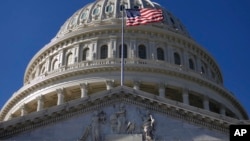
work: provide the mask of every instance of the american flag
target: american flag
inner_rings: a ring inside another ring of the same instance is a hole
[[[126,21],[126,26],[132,26],[141,25],[154,22],[159,22],[163,20],[163,15],[162,10],[158,9],[143,8],[141,9],[126,9],[127,20]]]

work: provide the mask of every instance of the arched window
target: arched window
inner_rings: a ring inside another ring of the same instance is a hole
[[[105,11],[107,13],[111,13],[113,10],[113,5],[109,4],[111,5],[106,6]]]
[[[157,59],[160,60],[164,60],[165,56],[164,58],[164,50],[161,48],[157,48]]]
[[[52,64],[52,70],[55,70],[59,68],[59,61],[56,59],[55,59]]]
[[[176,51],[174,54],[174,63],[177,65],[181,65],[181,60],[180,56]]]
[[[70,65],[74,63],[74,60],[73,55],[74,54],[70,53],[67,55],[66,65]]]
[[[144,59],[146,59],[146,47],[143,45],[139,45],[138,50],[139,50],[138,53],[139,58]]]
[[[202,65],[201,70],[202,74],[205,74],[205,70],[203,66]]]
[[[101,52],[100,59],[106,59],[108,56],[108,49],[107,45],[103,45],[100,50]]]
[[[81,15],[80,19],[82,20],[86,20],[88,14],[88,10],[84,11]]]
[[[83,50],[82,57],[82,61],[86,61],[88,56],[89,56],[89,48],[87,48]]]
[[[191,59],[189,59],[189,68],[193,70],[195,69],[193,60]]]
[[[126,58],[127,58],[127,46],[128,45],[124,44],[123,49],[123,57]],[[119,58],[121,58],[121,54],[122,48],[121,50],[122,46],[121,44],[119,47]]]
[[[99,15],[100,11],[100,7],[96,7],[96,9],[95,7],[92,14],[95,15],[93,16]]]

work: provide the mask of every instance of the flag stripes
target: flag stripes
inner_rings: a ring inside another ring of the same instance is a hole
[[[163,15],[162,10],[158,9],[142,8],[144,9],[126,9],[127,20],[126,21],[126,26],[130,26],[143,25],[149,23],[155,22],[159,22],[163,20]]]

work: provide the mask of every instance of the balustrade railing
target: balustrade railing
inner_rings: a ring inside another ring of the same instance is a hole
[[[186,74],[190,76],[202,78],[202,79],[212,81],[218,84],[215,80],[205,74],[201,74],[201,73],[190,69],[185,67],[186,66],[171,64],[167,62],[158,60],[150,60],[135,58],[131,58],[129,59],[124,59],[125,68],[127,66],[125,65],[132,66],[134,65],[140,67],[146,66],[144,67],[156,68],[173,71],[178,71],[178,72]],[[118,58],[114,59],[104,59],[88,61],[84,61],[76,63],[69,65],[65,65],[58,68],[59,69],[51,70],[50,71],[43,74],[42,74],[31,81],[37,81],[42,79],[46,77],[54,74],[61,73],[68,71],[80,69],[90,69],[99,66],[99,67],[108,66],[115,66],[119,67],[121,63],[121,60]]]

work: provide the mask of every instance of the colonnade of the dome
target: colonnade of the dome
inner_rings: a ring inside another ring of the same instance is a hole
[[[219,115],[227,117],[226,116],[239,119],[244,118],[238,113],[233,113],[238,109],[230,109],[231,105],[225,105],[214,99],[212,95],[208,96],[203,93],[198,93],[197,91],[184,87],[179,87],[175,86],[171,83],[167,84],[159,82],[159,83],[150,82],[142,81],[138,81],[126,81],[124,86],[130,87],[137,91],[142,91],[166,100],[171,104],[178,105],[183,104],[187,106],[187,109],[204,110],[211,115],[221,114]],[[11,110],[11,113],[7,119],[11,119],[17,117],[26,115],[33,112],[37,112],[52,107],[61,105],[70,101],[88,97],[92,95],[98,95],[98,93],[111,90],[114,88],[119,86],[119,81],[115,80],[104,80],[101,82],[89,82],[87,81],[83,83],[79,83],[78,85],[64,85],[56,89],[54,88],[47,90],[47,93],[43,92],[38,93],[32,98],[26,98],[26,103],[21,104],[21,106],[17,107],[17,111]]]

